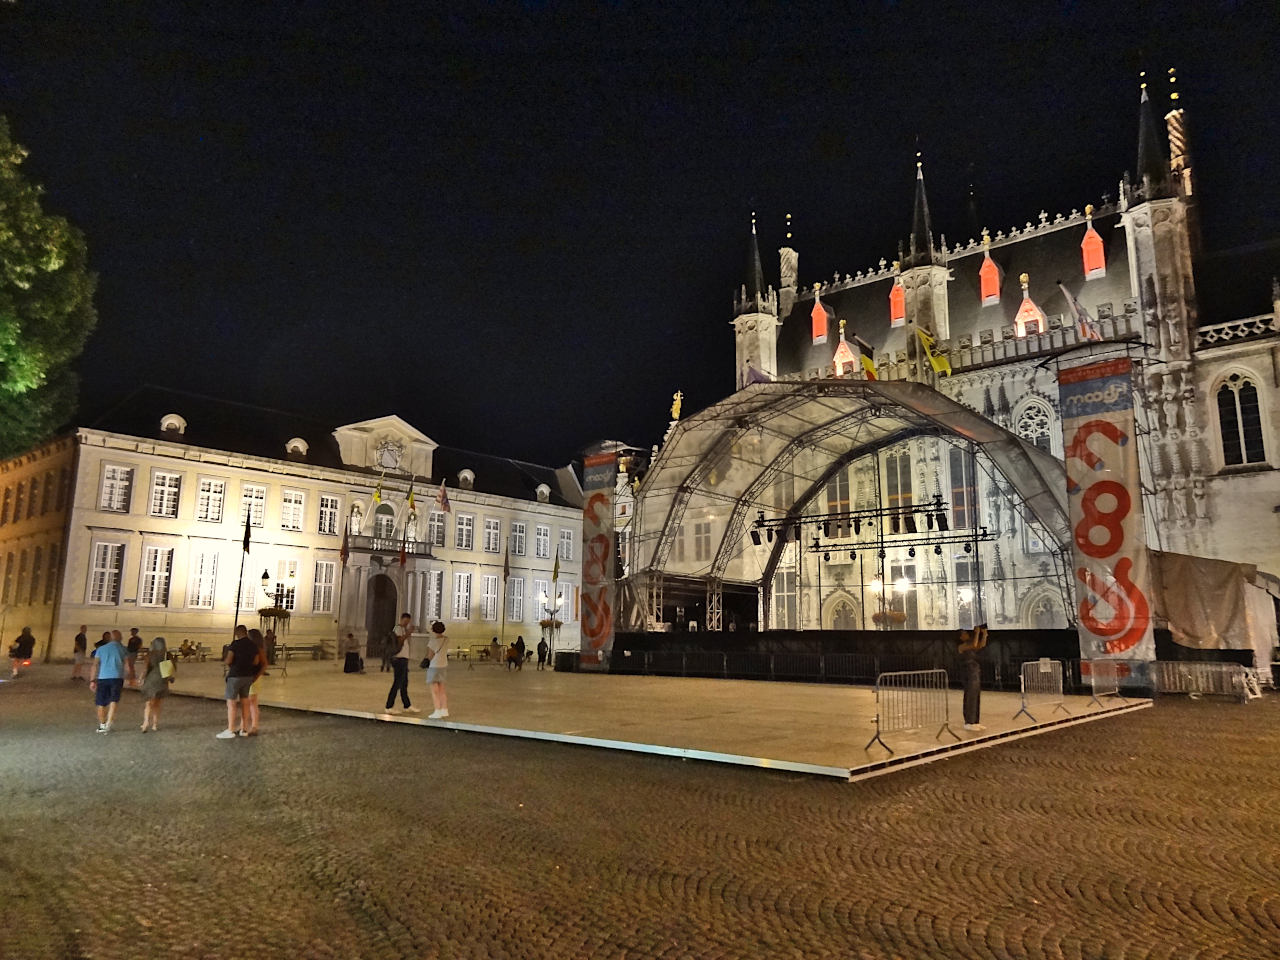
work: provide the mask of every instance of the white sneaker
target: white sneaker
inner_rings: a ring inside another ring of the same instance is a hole
[[[964,729],[968,731],[980,732],[986,729],[985,725],[977,724],[964,724],[963,730]]]
[[[102,734],[106,734],[108,731],[108,726],[104,723],[99,723],[97,727],[97,733]]]
[[[420,709],[416,707],[411,706],[404,708],[404,712],[408,713],[417,714],[421,713]]]
[[[384,715],[393,716],[398,716],[403,712],[398,708],[389,708],[384,711]]]
[[[440,710],[436,710],[428,716],[428,719],[442,719],[447,717],[448,715],[447,711]]]
[[[238,736],[234,731],[227,729],[215,735],[216,738],[225,740],[230,739],[234,739]]]

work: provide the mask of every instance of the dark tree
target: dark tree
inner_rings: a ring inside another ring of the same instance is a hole
[[[87,269],[87,250],[83,234],[63,218],[46,214],[41,206],[42,187],[28,182],[19,168],[28,151],[12,141],[7,120],[0,116],[0,458],[19,453],[48,437],[71,418],[77,401],[77,379],[72,368],[97,320],[92,301],[97,277]]]

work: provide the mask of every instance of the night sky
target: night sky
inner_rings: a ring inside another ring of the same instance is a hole
[[[1190,124],[1208,246],[1216,250],[1280,236],[1280,66],[1275,3],[662,3],[219,3],[24,0],[0,6],[0,108],[31,153],[26,172],[47,187],[46,206],[84,229],[99,278],[99,325],[82,360],[82,417],[144,381],[304,412],[339,423],[395,411],[441,443],[559,464],[602,437],[648,445],[662,437],[672,392],[682,388],[690,412],[733,390],[732,291],[744,278],[750,210],[758,209],[766,275],[775,284],[784,213],[793,212],[802,284],[891,259],[909,230],[916,144],[922,149],[935,227],[957,241],[974,236],[965,196],[974,182],[981,224],[996,230],[1098,201],[1136,161],[1138,70],[1152,71],[1158,107],[1166,103],[1165,69],[1175,65]]]

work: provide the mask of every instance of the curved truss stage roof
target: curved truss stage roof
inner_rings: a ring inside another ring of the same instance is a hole
[[[676,424],[641,485],[632,531],[632,573],[653,572],[753,584],[771,576],[781,550],[781,537],[768,550],[753,545],[747,534],[760,511],[769,519],[803,516],[823,492],[829,479],[845,466],[917,437],[970,448],[977,460],[997,471],[1029,519],[1060,547],[1070,542],[1063,462],[924,384],[904,381],[821,380],[754,384]],[[917,503],[934,495],[934,490],[916,491]]]

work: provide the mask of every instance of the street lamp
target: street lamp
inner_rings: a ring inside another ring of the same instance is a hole
[[[558,630],[558,625],[557,613],[563,602],[563,595],[557,593],[553,601],[545,591],[541,591],[540,599],[544,612],[544,619],[547,624],[547,636],[549,640],[549,648],[548,655],[549,659],[553,659],[555,647],[556,634]],[[552,666],[554,670],[554,660]]]
[[[261,580],[261,585],[264,593],[271,602],[272,615],[270,618],[272,625],[267,629],[272,633],[273,642],[278,632],[276,628],[287,615],[282,604],[287,594],[293,592],[296,573],[291,569],[286,578],[288,586],[283,582],[277,581],[274,593],[270,589],[271,579],[268,571],[264,570]],[[268,662],[274,664],[275,660],[274,642],[267,644],[267,650]]]

